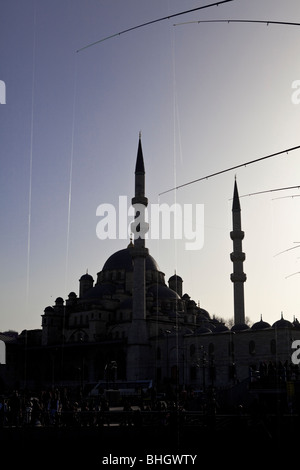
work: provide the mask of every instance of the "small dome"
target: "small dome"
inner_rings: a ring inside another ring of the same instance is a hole
[[[293,323],[294,327],[299,328],[300,328],[300,324],[297,318],[294,318]]]
[[[118,309],[120,310],[124,309],[122,310],[130,309],[131,311],[133,304],[133,300],[131,296],[130,298],[128,298],[122,301],[119,306]]]
[[[271,326],[269,323],[265,322],[262,320],[262,316],[261,315],[261,319],[260,321],[253,324],[251,328],[251,329],[256,330],[260,330],[268,328],[272,327]]]
[[[57,306],[58,305],[63,305],[64,301],[62,297],[58,297],[55,302]]]
[[[183,282],[183,279],[179,276],[176,274],[172,275],[169,279],[169,282],[175,280],[181,282]]]
[[[241,324],[235,324],[231,329],[231,331],[242,331],[250,329],[248,325],[244,323],[239,323]]]
[[[197,313],[197,320],[196,318],[197,323],[201,322],[204,319],[210,320],[210,316],[208,312],[204,309],[202,308],[198,308]]]
[[[211,334],[212,332],[212,330],[207,327],[203,327],[205,326],[201,327],[200,327],[195,330],[195,334],[197,335],[206,334]]]
[[[82,275],[80,279],[80,281],[86,280],[87,281],[93,281],[93,277],[89,274],[87,273],[83,275]]]
[[[190,296],[186,293],[182,296],[182,299],[188,302],[190,300]]]
[[[214,330],[214,333],[220,333],[229,331],[228,327],[224,324],[220,324],[216,325],[216,326]]]
[[[68,299],[73,299],[77,297],[76,293],[74,292],[70,292],[68,296],[70,298]]]
[[[53,313],[54,311],[53,307],[49,306],[48,306],[44,309],[44,313]]]
[[[283,314],[281,314],[281,319],[275,322],[272,326],[274,328],[291,328],[295,326],[290,322],[289,321],[284,319],[283,316]]]
[[[185,335],[190,335],[194,334],[193,330],[189,328],[186,328],[184,332]]]

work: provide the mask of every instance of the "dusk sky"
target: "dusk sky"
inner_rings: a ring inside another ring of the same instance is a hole
[[[144,23],[212,3],[195,0],[0,0],[0,80],[6,85],[5,104],[0,104],[1,166],[0,178],[1,262],[0,331],[40,328],[42,311],[58,297],[66,299],[71,291],[79,293],[79,279],[87,270],[95,279],[109,255],[129,245],[129,239],[99,239],[95,230],[100,219],[96,213],[99,205],[112,204],[118,213],[120,196],[127,197],[129,206],[134,192],[134,171],[140,130],[146,171],[146,194],[150,204],[189,204],[194,210],[199,203],[204,206],[204,244],[200,250],[186,250],[186,239],[147,239],[147,246],[167,279],[176,271],[184,279],[183,290],[211,314],[227,320],[233,317],[233,287],[229,277],[232,271],[231,210],[234,181],[236,176],[242,210],[243,250],[246,254],[245,313],[252,323],[262,319],[272,324],[282,315],[291,321],[300,315],[300,190],[290,189],[248,196],[258,192],[300,185],[300,149],[209,178],[166,193],[168,189],[256,159],[300,145],[300,95],[295,87],[300,79],[299,43],[300,26],[250,23],[196,23],[200,20],[235,19],[300,22],[300,6],[298,0],[237,0],[148,25],[111,38],[77,52],[86,45]]]

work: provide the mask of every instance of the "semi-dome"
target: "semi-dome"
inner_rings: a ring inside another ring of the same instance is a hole
[[[180,300],[180,297],[176,292],[165,285],[161,284],[157,284],[152,286],[148,288],[147,292],[147,296],[149,293],[154,295],[152,296],[155,298],[157,297],[162,300],[165,299],[176,299]]]
[[[133,271],[133,262],[131,253],[129,247],[118,251],[113,254],[108,258],[103,267],[102,271],[122,270],[129,271]],[[149,253],[146,257],[146,270],[157,271],[159,270],[158,266],[156,262],[152,256]]]
[[[97,284],[86,292],[83,296],[82,298],[87,301],[95,299],[100,299],[104,297],[102,296],[110,296],[114,294],[115,290],[115,286],[111,284],[106,283],[104,284]]]

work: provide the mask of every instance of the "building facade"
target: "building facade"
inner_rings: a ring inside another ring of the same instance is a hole
[[[133,207],[138,207],[133,224],[134,239],[125,247],[110,256],[94,279],[90,273],[80,276],[78,294],[71,292],[66,300],[58,296],[54,305],[46,307],[42,314],[42,329],[25,331],[13,337],[3,334],[1,339],[7,344],[6,364],[0,365],[1,389],[18,387],[41,388],[63,386],[83,388],[103,380],[109,382],[151,380],[157,390],[187,390],[204,391],[213,389],[231,392],[267,384],[271,376],[280,384],[298,380],[298,367],[291,362],[293,340],[300,339],[300,326],[297,320],[289,321],[282,317],[272,325],[260,320],[250,327],[245,322],[244,284],[247,278],[243,268],[245,256],[242,250],[243,233],[241,222],[241,210],[236,180],[234,184],[232,214],[233,227],[230,236],[233,242],[233,251],[230,256],[233,264],[232,280],[234,301],[234,325],[230,329],[197,304],[184,290],[182,278],[175,273],[166,283],[164,274],[145,246],[145,234],[148,229],[144,214],[148,201],[145,195],[145,172],[141,138],[139,138],[135,172],[135,192],[132,202]]]

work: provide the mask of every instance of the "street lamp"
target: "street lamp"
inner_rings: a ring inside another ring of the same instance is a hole
[[[168,345],[169,343],[168,341],[170,333],[171,335],[171,330],[165,330],[164,332],[166,336],[167,342],[167,374],[166,374],[168,379],[169,377],[169,349]]]

